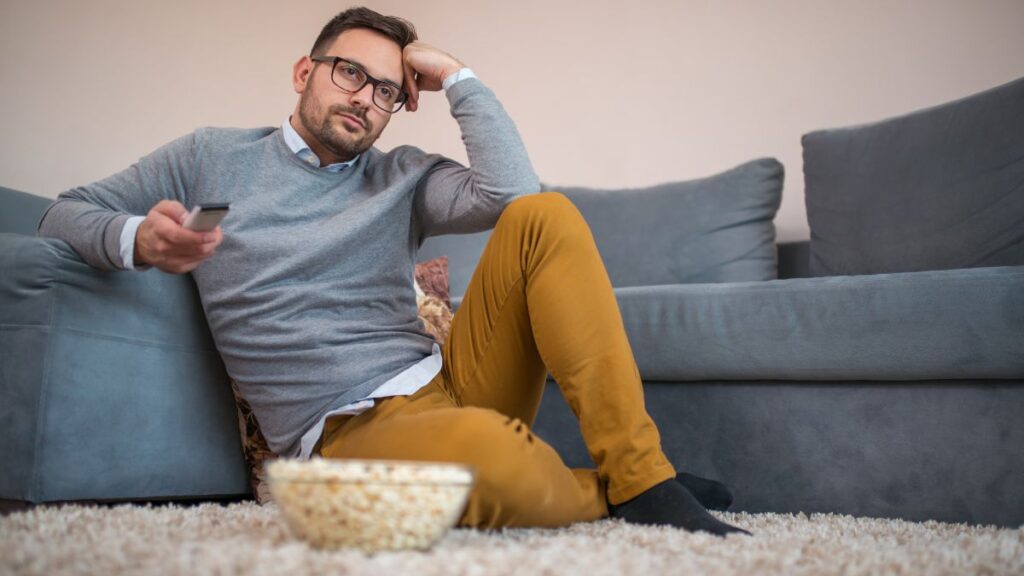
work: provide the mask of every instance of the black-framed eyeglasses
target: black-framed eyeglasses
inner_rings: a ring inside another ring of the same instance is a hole
[[[394,113],[400,110],[408,98],[406,93],[402,91],[401,87],[389,81],[376,79],[370,75],[359,65],[339,57],[323,56],[310,57],[312,61],[332,64],[331,79],[336,86],[347,93],[355,93],[361,90],[368,82],[373,85],[372,100],[377,107],[388,113]]]

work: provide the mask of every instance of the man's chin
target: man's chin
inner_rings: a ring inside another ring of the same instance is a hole
[[[345,141],[339,138],[332,138],[329,142],[329,148],[334,154],[340,158],[344,158],[351,159],[364,152],[372,146],[372,142],[367,142],[362,139],[355,141]]]
[[[365,128],[352,126],[342,120],[339,127],[335,127],[331,134],[330,144],[340,149],[349,150],[355,150],[357,154],[371,147],[376,138],[371,138],[369,134]]]

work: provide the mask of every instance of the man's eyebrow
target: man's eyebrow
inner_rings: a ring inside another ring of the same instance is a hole
[[[368,73],[368,68],[362,63],[354,59],[343,56],[338,56],[341,58],[358,66]],[[402,85],[402,82],[397,82],[391,79],[387,78],[382,78],[375,75],[374,76],[393,84],[401,89]]]

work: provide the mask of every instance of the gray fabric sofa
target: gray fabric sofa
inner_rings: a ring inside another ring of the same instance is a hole
[[[703,180],[627,192],[560,188],[586,217],[607,267],[642,378],[649,411],[660,428],[664,449],[680,470],[724,480],[736,493],[732,510],[836,513],[1019,526],[1024,520],[1024,211],[1024,80],[969,98],[873,125],[812,133],[803,137],[810,241],[775,244],[772,222],[781,191],[781,166],[764,159]],[[90,268],[62,241],[31,237],[48,200],[0,189],[0,436],[0,498],[18,501],[201,499],[249,495],[230,390],[190,278],[159,273],[103,273]],[[574,466],[592,466],[571,413],[550,380],[534,429]],[[417,260],[448,256],[455,309],[490,233],[429,238]],[[958,199],[920,211],[921,182],[932,192]],[[975,217],[950,220],[943,207]],[[908,152],[897,160],[882,143]],[[938,170],[943,177],[931,180],[915,175]],[[996,142],[981,151],[971,138]],[[986,215],[985,204],[997,203],[1000,213]],[[955,239],[935,236],[936,224]]]

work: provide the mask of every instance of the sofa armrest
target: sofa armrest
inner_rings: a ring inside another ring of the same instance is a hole
[[[0,226],[0,233],[14,233],[28,235],[35,235],[37,227],[42,215],[54,200],[0,186]]]
[[[89,267],[61,240],[0,233],[0,356],[3,368],[0,396],[6,399],[0,408],[0,461],[8,463],[0,474],[0,497],[31,501],[150,498],[248,494],[249,490],[232,393],[221,359],[214,345],[191,276],[172,276],[159,272],[103,272]]]

